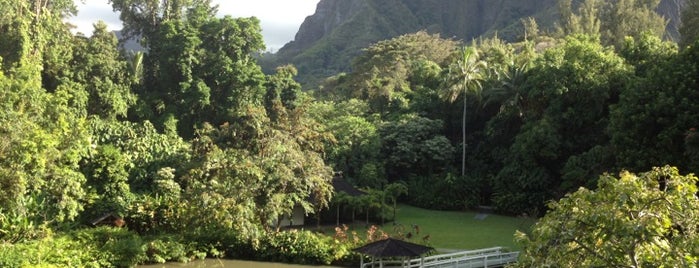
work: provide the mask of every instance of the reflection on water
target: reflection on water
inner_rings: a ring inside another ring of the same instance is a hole
[[[148,265],[141,265],[137,267],[142,268],[206,268],[211,267],[228,268],[334,268],[329,266],[320,266],[298,265],[274,263],[234,260],[212,259],[208,259],[204,260],[199,260],[188,263],[171,263]],[[338,268],[340,267],[333,267]]]

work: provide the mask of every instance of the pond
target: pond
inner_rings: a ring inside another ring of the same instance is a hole
[[[139,265],[138,268],[207,268],[211,267],[228,268],[339,268],[341,267],[325,266],[297,265],[276,263],[272,263],[251,261],[230,260],[220,259],[206,259],[204,260],[199,260],[188,263],[171,263],[147,265]]]

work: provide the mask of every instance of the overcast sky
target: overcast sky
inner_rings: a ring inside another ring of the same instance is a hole
[[[261,23],[262,31],[267,49],[275,51],[288,42],[292,40],[300,25],[306,17],[312,15],[319,0],[213,0],[213,3],[219,5],[219,16],[230,15],[234,17],[247,17],[254,16],[260,19]],[[77,26],[76,32],[81,32],[87,35],[91,34],[92,30],[92,24],[99,20],[103,20],[109,26],[109,30],[119,30],[122,26],[117,14],[113,12],[108,0],[74,0],[77,6],[79,11],[78,15],[69,21]]]

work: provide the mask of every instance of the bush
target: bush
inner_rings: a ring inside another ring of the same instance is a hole
[[[83,229],[60,235],[49,235],[43,239],[17,244],[0,244],[0,267],[24,267],[31,266],[54,267],[130,267],[143,263],[162,263],[169,261],[187,262],[196,258],[205,258],[208,251],[198,250],[198,244],[193,242],[186,242],[183,237],[171,235],[161,235],[146,237],[141,237],[136,233],[123,228],[103,227]]]
[[[96,228],[82,229],[59,235],[48,234],[45,238],[17,244],[0,244],[0,267],[25,267],[30,266],[53,267],[132,267],[138,264],[149,263],[163,263],[168,261],[187,262],[197,258],[204,258],[208,256],[236,258],[302,264],[329,264],[347,261],[353,257],[349,249],[352,248],[352,242],[306,231],[297,231],[271,232],[257,240],[242,240],[230,231],[192,233],[186,236],[167,234],[140,237],[137,233],[123,228],[100,227]]]
[[[133,266],[146,260],[145,253],[143,247],[143,240],[135,233],[123,228],[104,227],[84,229],[71,232],[66,237],[86,248],[95,249],[94,258],[99,259],[101,263],[108,263],[108,266],[124,267]]]
[[[229,228],[225,228],[220,226],[206,226],[204,227],[197,227],[188,229],[184,234],[184,241],[192,241],[193,245],[191,245],[200,252],[206,253],[207,257],[224,258],[222,257],[233,258],[249,258],[254,252],[250,243],[244,242],[239,238],[235,231]],[[243,251],[241,245],[247,244],[245,252]]]
[[[428,177],[416,176],[412,177],[408,180],[409,204],[420,207],[425,208],[444,210],[462,210],[472,208],[478,205],[478,192],[474,178],[468,177],[463,178],[459,175],[447,173],[444,175],[437,175]]]
[[[24,243],[14,244],[4,244],[0,245],[0,267],[28,267],[32,266],[51,267],[114,267],[107,261],[100,258],[101,253],[93,247],[88,247],[66,236],[55,237],[51,234],[45,238]]]
[[[287,231],[270,233],[262,239],[255,258],[259,260],[301,264],[330,264],[337,260],[344,258],[351,253],[345,245],[340,243],[332,238],[313,233],[309,231],[302,231],[293,230]]]

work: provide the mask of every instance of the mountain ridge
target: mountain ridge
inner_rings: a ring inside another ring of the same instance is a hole
[[[294,40],[284,45],[269,59],[262,60],[261,64],[268,70],[273,66],[292,64],[299,70],[299,79],[302,83],[313,86],[319,84],[323,79],[341,72],[349,71],[351,60],[372,43],[423,30],[433,34],[437,33],[445,38],[466,41],[483,36],[496,36],[509,41],[514,41],[522,36],[521,18],[535,17],[541,29],[550,30],[558,18],[557,0],[321,0],[317,5],[315,13],[307,17],[299,28]],[[685,0],[662,0],[657,11],[668,18],[668,33],[672,38],[676,38],[679,24],[679,11]]]

